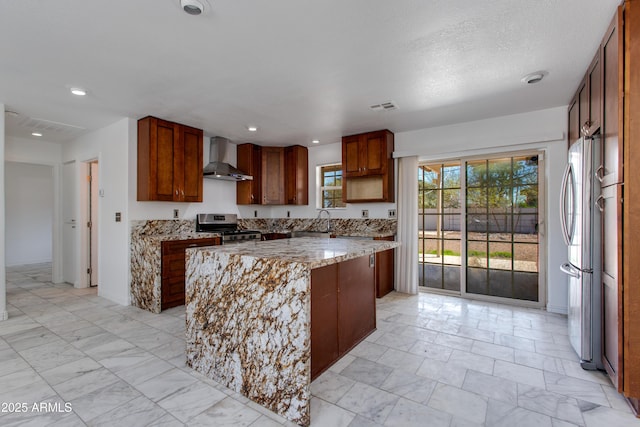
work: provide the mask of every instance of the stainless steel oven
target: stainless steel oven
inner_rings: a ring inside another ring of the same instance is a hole
[[[261,238],[261,231],[238,229],[237,214],[197,214],[196,219],[196,232],[209,232],[220,233],[222,236],[222,244],[237,243],[252,241],[259,241]]]

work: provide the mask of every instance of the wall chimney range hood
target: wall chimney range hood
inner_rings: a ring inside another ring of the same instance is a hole
[[[229,153],[228,149],[231,142],[226,138],[215,136],[210,138],[210,162],[204,167],[203,172],[204,178],[225,180],[232,181],[238,181],[253,180],[253,177],[241,171],[229,164]]]

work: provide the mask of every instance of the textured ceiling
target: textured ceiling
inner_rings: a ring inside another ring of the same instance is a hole
[[[21,116],[7,118],[7,135],[29,137],[32,131],[25,123],[42,122],[56,125],[64,131],[49,130],[43,139],[63,142],[126,117],[136,118],[152,115],[205,129],[205,135],[220,135],[236,141],[255,141],[267,145],[296,144],[309,145],[313,138],[325,143],[340,141],[341,135],[383,128],[397,132],[566,105],[589,64],[620,0],[320,0],[206,0],[204,15],[191,16],[181,11],[179,0],[120,0],[98,1],[74,0],[0,0],[0,102]],[[519,79],[539,69],[549,73],[538,85],[524,85]],[[400,108],[383,112],[371,111],[368,106],[393,100]],[[67,89],[80,85],[90,92],[85,98],[72,97]],[[258,125],[257,133],[248,133],[246,125]]]

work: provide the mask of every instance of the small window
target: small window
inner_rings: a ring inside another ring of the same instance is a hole
[[[319,186],[320,194],[319,201],[321,201],[318,208],[343,208],[346,206],[342,199],[342,169],[341,164],[332,164],[332,165],[319,166]]]

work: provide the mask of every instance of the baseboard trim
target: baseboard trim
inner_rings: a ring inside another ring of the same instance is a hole
[[[548,304],[547,307],[547,311],[552,313],[568,315],[568,308],[565,306],[559,306]]]

